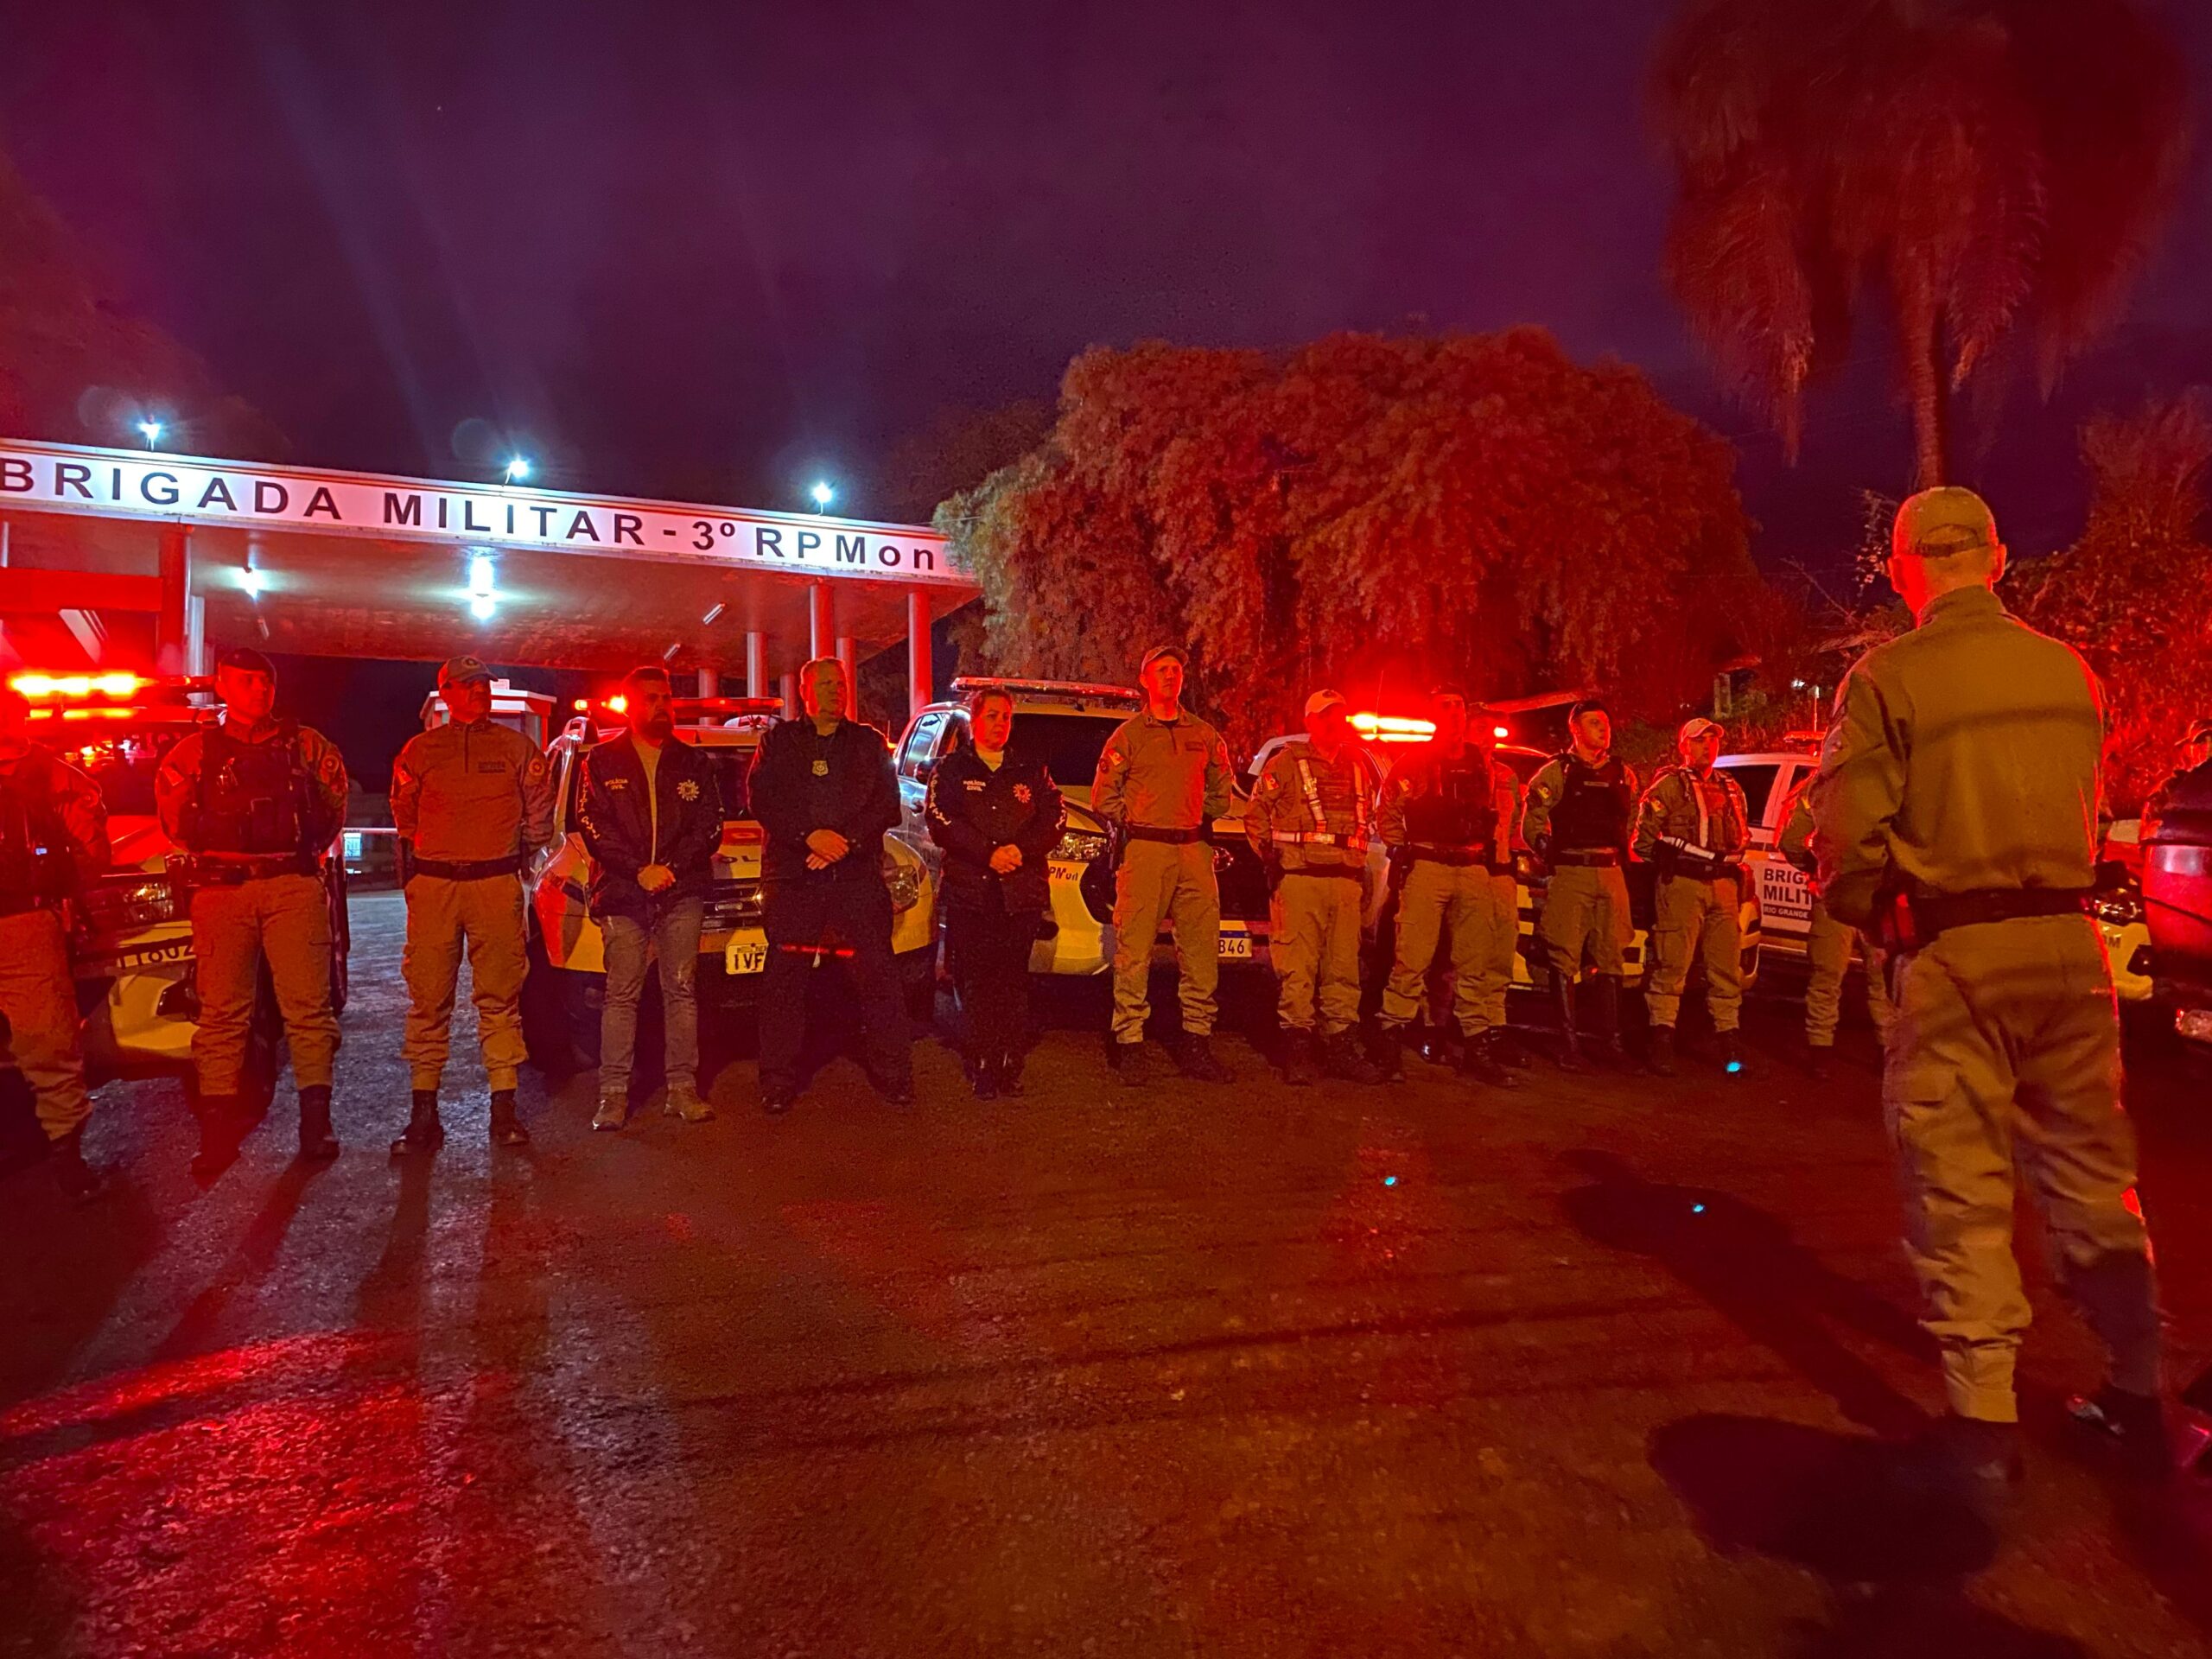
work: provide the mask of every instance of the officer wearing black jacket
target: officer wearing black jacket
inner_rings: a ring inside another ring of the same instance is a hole
[[[969,741],[940,760],[930,781],[925,817],[931,840],[945,852],[940,897],[945,907],[948,947],[967,1022],[967,1071],[977,1098],[1019,1093],[1030,1027],[1029,956],[1049,900],[1049,856],[1062,832],[1064,812],[1060,794],[1042,758],[1008,753],[1014,715],[1013,697],[1003,690],[988,689],[973,695],[968,709]]]
[[[712,1118],[713,1112],[697,1090],[696,967],[705,901],[725,821],[713,763],[697,747],[676,740],[667,674],[657,665],[634,669],[624,682],[629,732],[587,752],[579,799],[580,828],[594,861],[590,910],[603,929],[605,969],[596,1130],[619,1131],[626,1122],[637,1013],[649,952],[657,957],[662,993],[667,1092],[663,1110],[691,1123]]]
[[[799,1093],[810,969],[836,955],[849,961],[871,1081],[890,1103],[904,1106],[913,1099],[910,1043],[891,946],[893,906],[881,868],[884,835],[899,822],[899,807],[891,754],[881,731],[845,717],[849,691],[843,665],[834,658],[806,664],[799,677],[805,717],[780,722],[769,731],[754,756],[748,783],[749,803],[767,838],[762,863],[764,922],[769,950],[762,994],[759,1065],[763,1109],[773,1116],[789,1110]]]

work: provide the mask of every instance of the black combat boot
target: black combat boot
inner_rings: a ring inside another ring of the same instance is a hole
[[[1740,1078],[1747,1073],[1748,1065],[1738,1032],[1732,1030],[1716,1034],[1719,1062],[1724,1074],[1732,1078]]]
[[[48,1156],[57,1186],[64,1198],[73,1205],[88,1205],[105,1194],[108,1184],[105,1173],[86,1164],[81,1149],[82,1130],[81,1123],[50,1145]]]
[[[1909,1494],[1958,1504],[1984,1523],[1994,1525],[2003,1518],[2013,1491],[2024,1475],[2021,1433],[2018,1423],[1998,1423],[1951,1414],[1939,1421],[1907,1446],[1896,1472],[1898,1484]]]
[[[1653,1026],[1648,1034],[1647,1063],[1651,1072],[1660,1077],[1673,1077],[1677,1070],[1675,1052],[1675,1031],[1672,1026]]]
[[[1535,1056],[1517,1033],[1508,1026],[1494,1028],[1493,1055],[1503,1065],[1516,1071],[1529,1069],[1534,1065]]]
[[[1406,1082],[1402,1033],[1398,1027],[1384,1025],[1375,1029],[1370,1046],[1371,1056],[1384,1081],[1395,1084]]]
[[[1363,1084],[1380,1084],[1384,1078],[1381,1071],[1362,1050],[1356,1031],[1349,1029],[1324,1036],[1319,1042],[1321,1068],[1325,1075],[1336,1079]]]
[[[1021,1047],[1007,1049],[1000,1057],[997,1070],[997,1082],[1000,1093],[1004,1096],[1019,1097],[1024,1093],[1023,1073],[1026,1064],[1026,1052]]]
[[[1310,1086],[1317,1081],[1313,1036],[1310,1031],[1292,1028],[1283,1032],[1281,1042],[1282,1070],[1285,1084],[1294,1086]]]
[[[1504,1066],[1497,1057],[1493,1033],[1487,1032],[1467,1039],[1464,1045],[1459,1069],[1463,1076],[1493,1087],[1516,1088],[1520,1081]]]
[[[969,1064],[967,1070],[974,1097],[980,1101],[994,1100],[999,1096],[998,1066],[995,1058],[988,1055],[976,1058]]]
[[[299,1089],[299,1157],[308,1161],[325,1161],[337,1157],[340,1147],[332,1130],[331,1114],[332,1088],[327,1085],[315,1085]]]
[[[1599,1057],[1603,1064],[1623,1071],[1633,1070],[1623,1042],[1619,1006],[1620,982],[1616,976],[1595,972],[1589,981],[1593,1006],[1593,1022],[1602,1046]]]
[[[243,1103],[235,1096],[202,1095],[194,1110],[199,1127],[199,1145],[189,1167],[194,1179],[202,1186],[210,1185],[238,1159],[243,1141],[251,1127],[246,1119]]]
[[[1557,1058],[1559,1069],[1570,1073],[1586,1073],[1590,1068],[1583,1055],[1576,1023],[1575,990],[1573,982],[1555,970],[1552,976],[1556,1014],[1560,1031],[1560,1046]]]
[[[2174,1472],[2175,1455],[2165,1418],[2163,1402],[2158,1396],[2134,1394],[2107,1384],[2093,1396],[2074,1398],[2069,1402],[2068,1412],[2074,1423],[2101,1436],[2114,1451],[2125,1471],[2139,1479],[2162,1480]]]
[[[1175,1052],[1176,1063],[1182,1075],[1192,1079],[1213,1084],[1224,1084],[1233,1081],[1233,1073],[1213,1052],[1209,1035],[1185,1032],[1179,1038]]]
[[[390,1153],[394,1157],[435,1153],[443,1143],[444,1136],[440,1116],[436,1089],[412,1090],[410,1118],[403,1134],[391,1143]],[[303,1126],[302,1130],[304,1155],[305,1116],[305,1094],[302,1090]]]
[[[494,1144],[509,1147],[521,1146],[528,1143],[530,1136],[518,1120],[515,1089],[493,1090],[490,1098],[490,1135]]]
[[[1809,1078],[1815,1081],[1825,1081],[1832,1076],[1834,1068],[1834,1052],[1832,1046],[1825,1044],[1808,1044],[1803,1069]]]
[[[1124,1087],[1142,1088],[1149,1080],[1149,1068],[1142,1039],[1133,1042],[1123,1042],[1109,1037],[1107,1046],[1108,1066]]]

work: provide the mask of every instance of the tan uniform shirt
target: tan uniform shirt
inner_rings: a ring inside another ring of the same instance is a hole
[[[443,864],[474,863],[505,858],[543,845],[551,836],[554,804],[551,770],[542,753],[522,734],[487,720],[465,724],[452,722],[425,730],[407,742],[394,764],[390,801],[397,834],[412,842],[416,857]]]
[[[156,779],[156,809],[162,828],[175,845],[188,853],[198,850],[188,844],[184,823],[197,797],[205,753],[206,733],[195,730],[178,741],[164,759]],[[334,827],[344,821],[348,776],[336,746],[314,729],[302,725],[294,728],[301,766],[308,775],[327,823]],[[250,732],[226,715],[221,727],[226,734],[247,743],[270,741],[280,728],[273,720]]]
[[[1229,810],[1233,802],[1232,772],[1224,740],[1210,723],[1186,711],[1172,721],[1159,721],[1147,710],[1132,717],[1117,728],[1103,748],[1093,786],[1092,810],[1103,821],[1133,826],[1181,830],[1198,830]]]
[[[1308,743],[1288,743],[1271,757],[1256,784],[1244,818],[1247,836],[1262,858],[1279,857],[1285,871],[1364,867],[1368,844],[1375,833],[1376,802],[1368,772],[1351,742],[1342,746],[1333,759],[1325,760]]]
[[[2012,619],[1992,591],[1974,587],[1941,595],[1925,608],[1914,632],[1872,649],[1849,671],[1836,694],[1834,716],[1810,792],[1817,886],[1831,915],[1856,925],[1871,920],[1879,891],[1906,888],[1938,893],[2022,887],[2087,888],[2093,885],[2099,810],[2099,768],[2104,728],[2101,693],[2088,666],[2072,649]]]
[[[52,791],[52,807],[70,842],[78,874],[81,879],[105,872],[113,859],[105,798],[98,783],[86,772],[41,746],[26,743],[19,752],[0,752],[0,779],[10,779],[35,751],[41,756]]]
[[[1677,840],[1732,861],[1742,858],[1749,848],[1748,807],[1740,785],[1726,772],[1715,768],[1700,777],[1688,767],[1676,766],[1661,772],[1644,793],[1638,810],[1633,849],[1637,860],[1654,861],[1664,839]]]

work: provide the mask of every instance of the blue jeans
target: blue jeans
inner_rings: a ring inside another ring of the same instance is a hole
[[[627,1094],[634,1056],[637,1007],[643,989],[649,951],[658,957],[664,1016],[665,1072],[669,1088],[696,1087],[698,1055],[696,978],[704,906],[703,898],[677,899],[658,916],[650,929],[632,918],[613,914],[601,918],[605,971],[599,1086],[600,1095]]]

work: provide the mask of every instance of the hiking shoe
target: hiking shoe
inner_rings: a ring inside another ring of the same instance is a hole
[[[603,1093],[600,1097],[590,1125],[594,1131],[618,1132],[625,1127],[628,1115],[627,1101],[624,1095],[617,1093]]]

